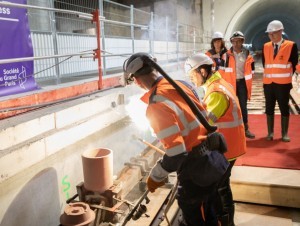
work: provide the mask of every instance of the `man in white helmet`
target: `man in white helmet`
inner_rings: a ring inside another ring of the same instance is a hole
[[[203,86],[205,91],[205,95],[203,100],[205,104],[208,116],[209,123],[213,125],[217,125],[220,133],[222,133],[225,137],[228,149],[225,155],[230,164],[227,174],[223,181],[218,185],[218,197],[216,201],[217,213],[222,226],[234,226],[234,204],[231,190],[229,177],[231,173],[231,170],[236,160],[236,158],[246,153],[246,141],[241,111],[238,98],[236,97],[234,88],[224,80],[218,71],[213,71],[213,62],[211,58],[202,53],[197,53],[185,61],[185,70],[194,84],[198,87]]]
[[[298,61],[298,49],[296,43],[288,40],[283,39],[282,35],[284,28],[282,23],[278,20],[273,20],[268,24],[266,32],[270,38],[270,42],[264,44],[262,51],[262,63],[264,68],[263,79],[263,84],[265,100],[268,134],[266,138],[268,140],[273,140],[274,132],[274,111],[276,102],[277,100],[281,114],[281,133],[283,142],[289,142],[290,138],[288,137],[289,117],[290,114],[289,109],[289,99],[290,91],[292,88],[292,76],[295,72]]]
[[[222,33],[218,31],[213,34],[211,42],[211,49],[209,49],[205,54],[212,58],[214,62],[213,65],[213,69],[217,71],[222,63],[222,56],[227,50],[225,46],[224,37]]]
[[[236,91],[236,95],[237,95],[241,109],[245,128],[245,133],[246,137],[252,139],[256,136],[250,131],[248,123],[248,116],[247,101],[251,99],[252,89],[252,81],[254,73],[255,66],[254,65],[254,60],[252,56],[249,51],[243,45],[245,39],[244,34],[240,31],[235,31],[232,35],[230,39],[232,46],[223,56],[224,64],[224,68],[220,69],[220,74],[221,72],[223,78],[233,86]]]

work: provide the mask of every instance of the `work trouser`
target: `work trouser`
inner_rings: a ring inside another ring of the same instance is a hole
[[[179,182],[177,196],[178,204],[182,211],[185,223],[180,225],[193,226],[218,226],[218,221],[215,211],[215,201],[214,199],[217,195],[217,187],[224,175],[229,165],[229,164],[225,157],[219,150],[223,150],[226,146],[223,140],[213,139],[211,135],[208,140],[197,146],[190,152],[181,166],[178,172],[178,178]],[[207,147],[213,147],[218,149],[210,149]]]
[[[248,116],[247,103],[248,99],[247,88],[245,79],[237,79],[236,82],[236,95],[238,98],[241,109],[243,120],[244,124],[248,123]]]
[[[281,115],[286,117],[290,115],[289,108],[289,101],[290,91],[292,88],[292,84],[280,84],[272,83],[270,84],[265,84],[263,85],[265,98],[266,112],[267,115],[274,115],[275,106],[277,100]]]
[[[215,205],[216,211],[218,218],[222,224],[223,225],[227,226],[228,225],[234,225],[234,204],[233,197],[230,184],[230,179],[232,168],[236,160],[233,160],[229,162],[230,164],[224,176],[221,181],[217,186],[217,195],[215,201]]]
[[[218,224],[217,216],[214,209],[214,201],[213,197],[216,197],[216,185],[212,185],[207,187],[201,187],[195,184],[190,180],[186,180],[188,181],[179,182],[178,191],[177,196],[178,204],[182,211],[184,220],[184,223],[181,223],[182,226],[217,226]]]

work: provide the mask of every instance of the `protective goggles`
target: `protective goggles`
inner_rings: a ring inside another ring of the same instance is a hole
[[[125,62],[124,61],[123,68],[125,81],[127,85],[132,84],[134,81],[134,77],[136,73],[137,72],[145,66],[144,59],[141,57],[137,57],[128,64],[129,57]],[[149,56],[146,57],[156,62],[156,59],[149,55]]]
[[[144,64],[143,60],[139,57],[138,57],[132,61],[127,65],[127,63],[129,58],[126,60],[125,61],[123,65],[124,76],[125,78],[126,84],[132,84],[134,80],[134,78],[133,78],[135,73],[142,68]]]

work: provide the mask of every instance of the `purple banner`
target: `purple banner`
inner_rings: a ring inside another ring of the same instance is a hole
[[[7,59],[27,57],[33,57],[33,51],[28,22],[27,9],[21,8],[2,6],[1,4],[0,9],[0,22],[1,26],[0,37],[0,60]],[[21,62],[0,64],[0,96],[3,96],[30,91],[38,88],[33,75],[34,72],[33,67],[33,61],[27,61],[25,62]],[[6,0],[9,2],[23,4],[27,4],[27,0]]]

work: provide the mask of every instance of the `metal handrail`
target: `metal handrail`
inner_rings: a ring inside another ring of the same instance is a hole
[[[0,59],[0,64],[12,63],[19,62],[24,62],[34,60],[41,60],[46,59],[57,58],[73,56],[79,56],[83,55],[94,54],[94,53],[92,50],[91,52],[79,53],[66,54],[58,55],[47,56],[33,57],[14,58],[7,59],[1,60]]]

